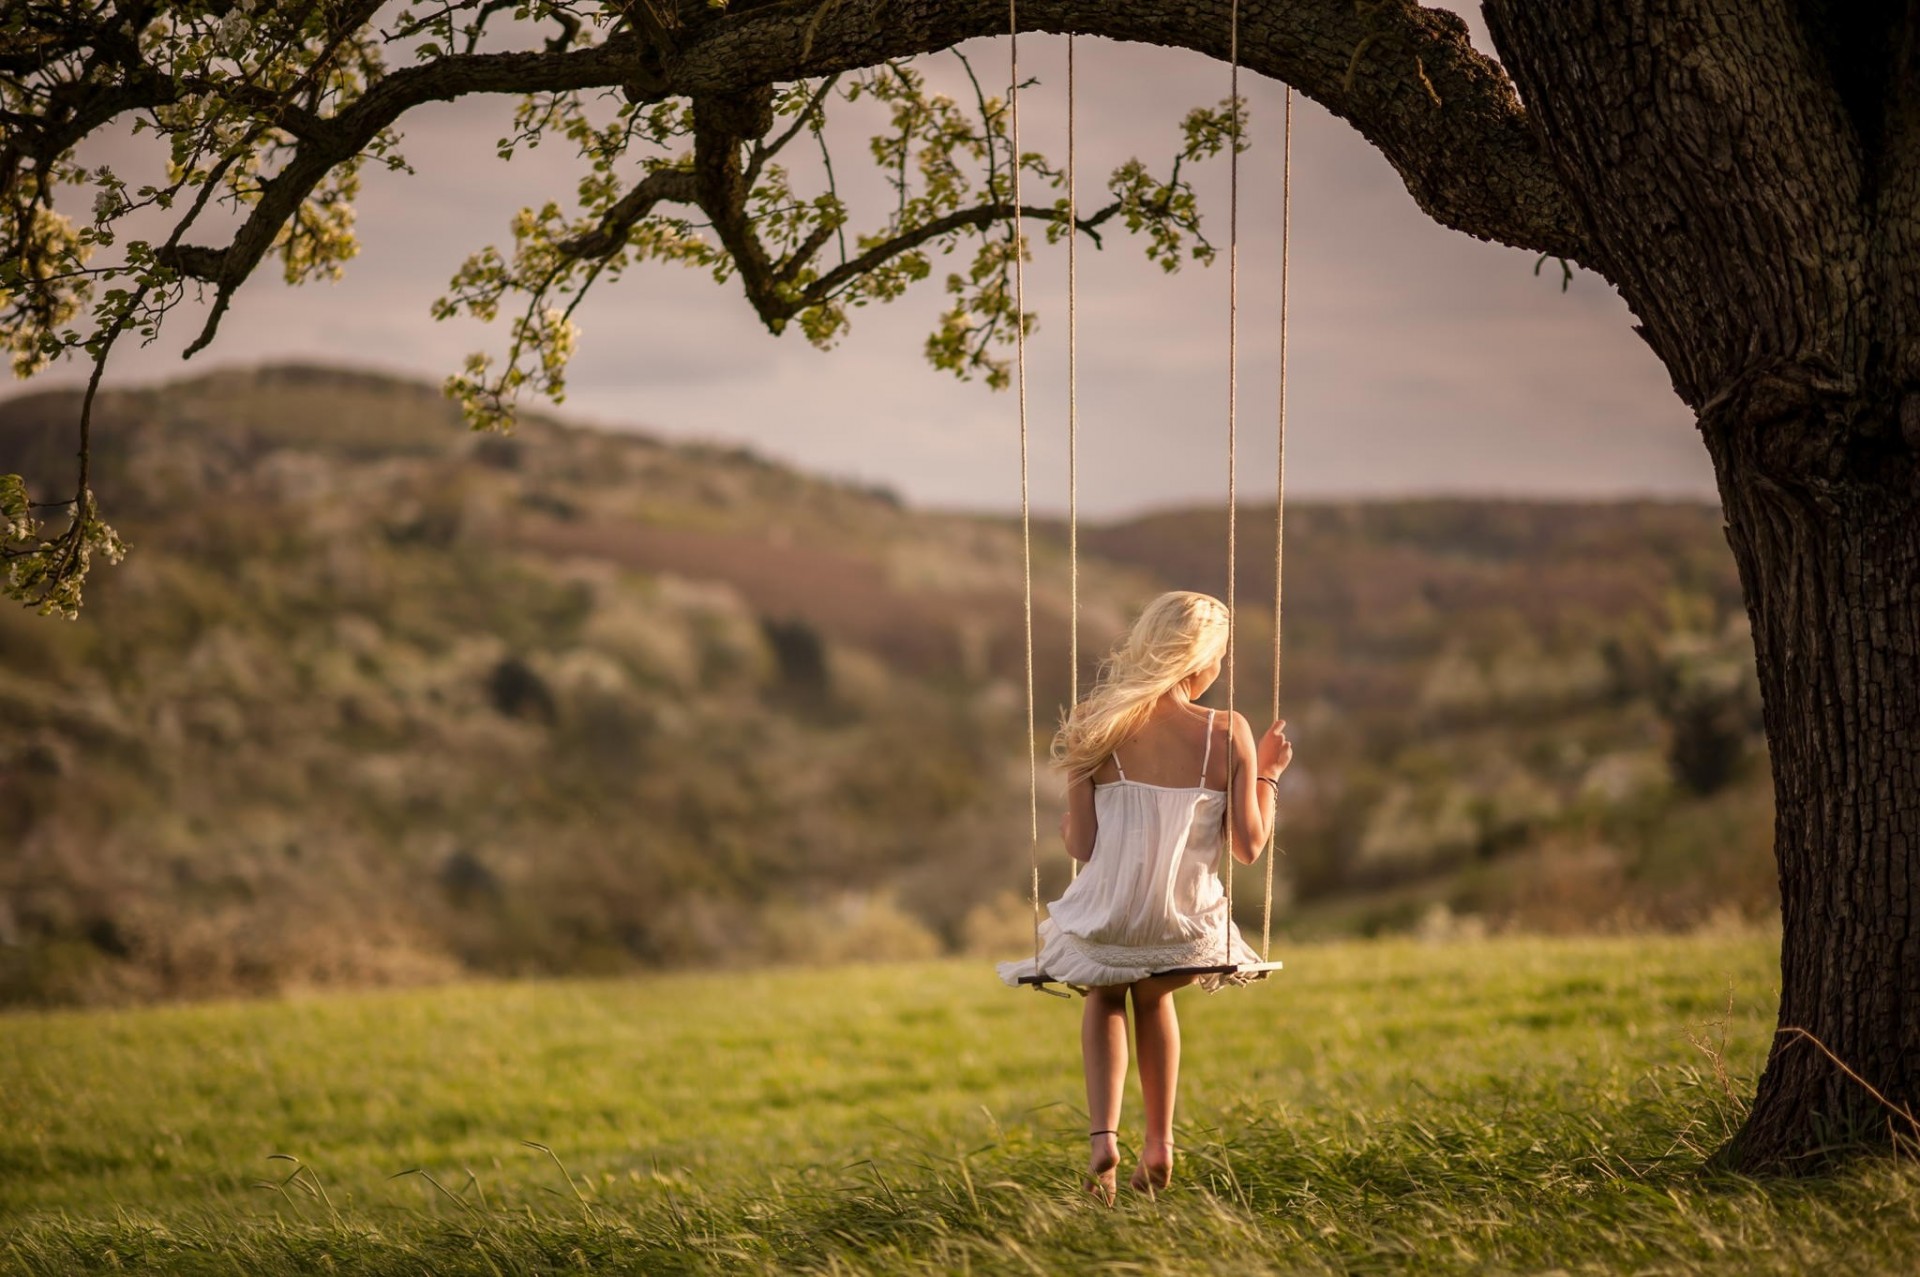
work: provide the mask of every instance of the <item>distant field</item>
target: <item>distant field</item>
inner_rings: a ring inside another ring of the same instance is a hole
[[[225,1272],[1134,1272],[1609,1271],[1672,1272],[1907,1271],[1920,1246],[1920,1172],[1879,1162],[1811,1183],[1763,1183],[1702,1173],[1701,1161],[1736,1121],[1773,1027],[1774,944],[1751,937],[1344,944],[1293,949],[1284,976],[1248,990],[1182,995],[1187,1044],[1177,1187],[1155,1203],[1128,1195],[1110,1212],[1078,1197],[1074,1172],[1084,1151],[1074,1005],[997,986],[985,964],[956,962],[752,975],[500,985],[116,1012],[0,1016],[0,1270]],[[1694,1040],[1723,1046],[1724,1078]]]

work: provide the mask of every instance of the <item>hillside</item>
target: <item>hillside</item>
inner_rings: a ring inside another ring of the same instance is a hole
[[[1027,850],[1018,530],[1005,520],[914,512],[885,492],[817,480],[750,455],[529,419],[514,437],[470,435],[431,388],[357,372],[282,366],[106,395],[98,408],[97,492],[134,553],[97,576],[79,623],[0,612],[0,1000],[71,1001],[451,976],[915,955],[1019,947]],[[1719,911],[1761,916],[1773,907],[1766,802],[1743,614],[1715,511],[1696,506],[1409,502],[1289,507],[1286,694],[1301,761],[1289,778],[1282,923],[1297,932],[1443,925],[1690,925]],[[1083,531],[1082,642],[1098,654],[1143,599],[1168,585],[1220,589],[1221,515],[1175,512]],[[0,403],[0,471],[24,472],[38,492],[69,482],[73,395],[53,392]],[[1067,685],[1065,537],[1044,526],[1035,558],[1043,731]],[[1269,567],[1247,552],[1241,705],[1265,704]],[[1261,514],[1247,511],[1242,546],[1261,545]],[[1065,880],[1065,858],[1048,845],[1048,880]]]

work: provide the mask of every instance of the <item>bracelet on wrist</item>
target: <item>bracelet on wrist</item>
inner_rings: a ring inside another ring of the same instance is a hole
[[[1264,775],[1256,775],[1256,781],[1268,784],[1273,786],[1276,796],[1279,784],[1279,777],[1271,777]]]

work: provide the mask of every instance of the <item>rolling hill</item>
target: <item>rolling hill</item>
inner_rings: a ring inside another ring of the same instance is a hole
[[[78,623],[0,612],[0,1001],[88,1001],[446,977],[914,956],[1020,947],[1027,837],[1019,529],[1006,519],[913,511],[888,492],[816,479],[749,454],[528,418],[513,436],[470,435],[433,388],[353,370],[283,365],[104,395],[97,412],[96,492],[134,552],[97,576]],[[1773,909],[1766,784],[1743,613],[1716,511],[1696,505],[1409,501],[1289,506],[1285,692],[1301,759],[1288,781],[1282,924],[1298,932],[1481,926],[1677,926]],[[1160,588],[1222,589],[1220,512],[1173,511],[1083,530],[1082,642],[1097,655]],[[0,402],[0,465],[46,493],[70,482],[73,394],[53,391]],[[1036,549],[1036,631],[1043,733],[1068,685],[1065,535],[1043,523]],[[1265,704],[1268,571],[1252,552],[1242,581],[1242,703]],[[1243,511],[1243,546],[1271,533],[1271,509]],[[1048,885],[1065,880],[1065,859],[1048,843]]]

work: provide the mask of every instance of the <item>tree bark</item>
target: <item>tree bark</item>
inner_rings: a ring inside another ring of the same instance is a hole
[[[1916,361],[1914,102],[1900,75],[1864,91],[1792,0],[1488,0],[1493,36],[1583,220],[1595,265],[1619,286],[1682,398],[1695,408],[1714,466],[1751,620],[1774,782],[1783,928],[1781,1024],[1747,1124],[1722,1154],[1740,1170],[1814,1170],[1839,1149],[1920,1136],[1891,1106],[1920,1111],[1920,628],[1920,361]]]
[[[1840,1148],[1914,1141],[1920,1132],[1893,1107],[1920,1114],[1920,784],[1920,515],[1911,462],[1808,481],[1804,472],[1778,473],[1778,441],[1830,433],[1832,419],[1886,414],[1888,405],[1856,402],[1800,404],[1798,419],[1706,426],[1751,620],[1774,780],[1783,931],[1780,1027],[1746,1125],[1723,1155],[1745,1170],[1814,1169]],[[1827,1054],[1791,1030],[1804,1030],[1859,1076],[1851,1080]]]

